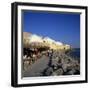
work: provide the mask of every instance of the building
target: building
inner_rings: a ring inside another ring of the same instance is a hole
[[[40,48],[45,47],[49,47],[50,49],[57,50],[68,50],[72,47],[70,45],[61,43],[62,42],[56,41],[48,37],[44,37],[44,38],[35,34],[27,33],[28,32],[23,32],[23,43],[25,48],[30,48],[30,46],[34,47],[33,46],[38,48],[39,46],[39,48],[42,47]]]
[[[30,43],[30,39],[31,33],[25,32],[23,32],[23,46],[27,48],[28,46],[29,48]]]

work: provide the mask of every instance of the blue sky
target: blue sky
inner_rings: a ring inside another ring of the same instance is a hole
[[[80,14],[70,13],[61,13],[51,12],[31,11],[23,11],[23,31],[25,32],[29,32],[33,34],[35,34],[46,37],[47,36],[55,40],[62,42],[66,44],[70,44],[71,46],[75,48],[79,48],[80,46]]]

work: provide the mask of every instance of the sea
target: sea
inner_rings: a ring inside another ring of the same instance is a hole
[[[75,48],[71,50],[66,54],[70,56],[71,56],[71,57],[76,59],[80,59],[80,48]]]

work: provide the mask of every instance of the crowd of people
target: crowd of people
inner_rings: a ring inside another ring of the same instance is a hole
[[[24,48],[23,51],[23,68],[25,66],[29,66],[34,63],[40,58],[44,55],[49,56],[47,57],[51,57],[53,50],[46,49],[42,48],[36,49],[38,48],[29,49],[31,48]]]

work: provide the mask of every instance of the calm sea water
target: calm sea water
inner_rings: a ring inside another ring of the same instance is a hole
[[[80,48],[76,48],[78,49],[73,49],[67,54],[70,55],[72,57],[80,59]]]

